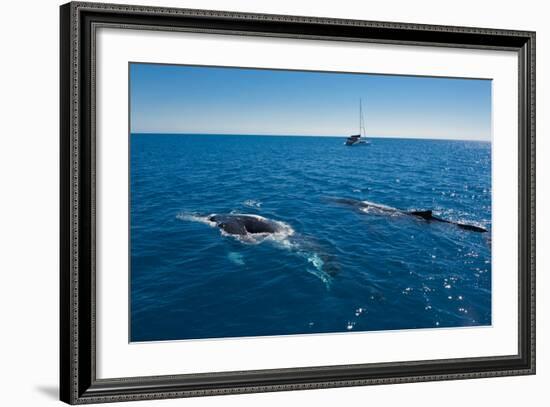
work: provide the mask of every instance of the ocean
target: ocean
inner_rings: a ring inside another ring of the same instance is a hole
[[[483,142],[436,140],[372,138],[369,146],[345,147],[343,137],[131,134],[130,139],[130,341],[148,341],[452,327],[491,325],[491,144]],[[275,234],[230,235],[210,221],[211,214],[249,214],[273,221],[281,229]],[[490,233],[477,233],[449,223],[429,221],[400,212],[431,209],[437,218],[484,227]],[[340,199],[377,204],[367,207],[341,204]]]

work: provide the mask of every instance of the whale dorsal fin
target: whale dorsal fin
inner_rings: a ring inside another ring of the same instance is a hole
[[[409,214],[420,217],[427,220],[433,218],[432,211],[433,210],[423,210],[421,211],[413,211],[409,212]]]

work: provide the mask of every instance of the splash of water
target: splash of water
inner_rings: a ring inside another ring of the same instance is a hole
[[[243,202],[243,205],[252,208],[260,208],[262,204],[261,202],[256,200],[248,199]]]

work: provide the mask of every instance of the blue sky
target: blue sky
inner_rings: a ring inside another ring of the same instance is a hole
[[[345,136],[358,132],[358,104],[362,98],[367,135],[375,137],[403,137],[443,139],[491,140],[491,80],[486,80],[296,71],[191,66],[131,63],[130,68],[130,124],[132,133],[198,133]]]

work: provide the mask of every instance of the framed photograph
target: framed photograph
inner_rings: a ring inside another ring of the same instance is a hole
[[[74,2],[61,6],[61,273],[60,278],[61,400],[73,404],[472,378],[535,374],[535,32],[518,31]]]

